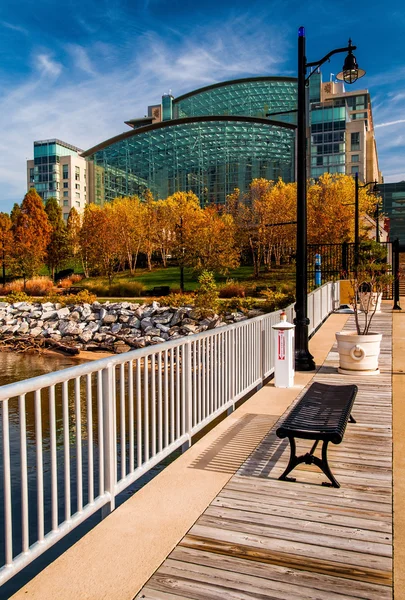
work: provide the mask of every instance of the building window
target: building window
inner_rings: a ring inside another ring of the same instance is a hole
[[[68,169],[68,165],[63,165],[63,179],[68,179],[69,175]]]
[[[68,220],[69,214],[70,213],[63,213],[63,218],[66,222]]]
[[[80,190],[80,184],[75,184],[75,188],[76,190]]]
[[[359,155],[352,155],[351,158],[351,162],[358,163],[359,161]]]
[[[63,199],[63,206],[68,206],[69,201],[67,200],[69,199],[65,199],[64,201]]]
[[[80,193],[79,192],[75,192],[75,197],[80,199]]]
[[[76,206],[79,207],[80,207],[80,201],[76,201]]]
[[[357,166],[352,166],[351,169],[351,174],[355,174],[358,173],[359,169],[359,167]]]
[[[30,168],[29,171],[29,178],[30,182],[34,182],[34,168]]]
[[[67,182],[63,182],[63,186],[64,188],[68,188],[69,187],[69,183]]]
[[[358,132],[354,132],[356,133],[351,133],[351,150],[360,150],[360,133]]]
[[[76,166],[75,167],[75,179],[76,181],[80,180],[80,167]]]
[[[64,197],[68,197],[68,192],[66,191],[64,191],[63,194]]]

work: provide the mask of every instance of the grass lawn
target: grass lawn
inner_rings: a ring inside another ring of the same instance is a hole
[[[144,269],[137,269],[133,276],[127,271],[118,274],[114,277],[113,284],[122,284],[130,282],[141,282],[147,290],[155,287],[164,285],[169,286],[173,290],[179,290],[180,286],[180,269],[176,266],[170,266],[166,268],[155,268],[151,271]],[[250,266],[243,266],[236,269],[230,270],[228,275],[216,275],[216,280],[219,285],[224,284],[227,279],[231,279],[251,284],[252,286],[269,285],[280,283],[294,282],[295,272],[294,267],[282,267],[274,269],[270,272],[262,271],[259,279],[253,279],[253,268]],[[184,273],[185,291],[194,291],[198,286],[198,274],[190,268],[185,268]],[[97,285],[102,285],[108,287],[108,278],[104,277],[92,277],[84,280],[74,285],[81,286],[85,286],[90,283]]]

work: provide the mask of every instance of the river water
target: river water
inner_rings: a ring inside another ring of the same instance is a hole
[[[80,359],[54,354],[39,355],[30,354],[0,353],[0,386],[71,367],[89,361]],[[0,589],[0,600],[7,598],[43,568],[52,561],[99,522],[100,515],[96,514],[91,517]],[[21,496],[19,476],[20,471],[18,406],[16,402],[10,402],[10,438],[12,482],[13,528],[13,548],[15,557],[21,550]],[[26,399],[27,455],[28,467],[30,543],[36,539],[37,516],[36,500],[35,433],[35,416],[33,408],[33,398],[31,393]],[[45,531],[49,531],[51,527],[51,499],[50,476],[49,435],[46,425],[49,420],[48,403],[43,401],[42,411],[44,443],[43,447]],[[179,454],[176,453],[158,465],[117,498],[117,505],[121,504],[138,489],[147,483]],[[0,454],[0,567],[4,564],[5,556],[4,538],[2,534],[4,530],[3,468],[2,451]],[[58,461],[63,465],[61,398],[56,392],[56,409]],[[64,490],[63,469],[58,469],[58,495],[60,499],[59,522],[63,521],[63,496]],[[75,482],[74,455],[72,455],[71,483],[72,487],[72,512],[75,512],[76,497],[74,492]],[[93,443],[96,464],[98,442],[96,434]],[[83,464],[87,459],[87,446],[83,444]],[[86,488],[87,474],[83,471],[83,484]],[[0,441],[2,438],[2,429],[0,420]]]

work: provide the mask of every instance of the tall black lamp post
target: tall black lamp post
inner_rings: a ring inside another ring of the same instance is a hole
[[[363,185],[359,185],[358,172],[356,172],[355,177],[355,233],[354,237],[355,247],[355,267],[357,268],[359,261],[359,189],[369,187],[367,186],[373,185],[372,193],[376,195],[378,192],[378,185],[376,180],[368,182]],[[379,216],[377,207],[377,225],[376,232],[377,230],[376,241],[378,242],[380,241],[379,236],[379,227],[378,220]]]
[[[307,317],[307,218],[306,185],[307,174],[306,169],[306,135],[307,123],[306,100],[306,89],[309,79],[316,69],[329,60],[332,55],[344,52],[348,53],[344,63],[342,72],[336,77],[350,84],[364,75],[365,71],[359,69],[353,52],[357,47],[352,45],[350,39],[347,47],[332,50],[320,60],[315,62],[307,62],[305,52],[305,27],[300,27],[298,31],[298,87],[297,110],[297,227],[296,250],[296,300],[295,309],[296,315],[294,322],[296,326],[295,335],[295,367],[297,371],[310,371],[315,369],[315,364],[308,348],[308,327],[309,321]],[[307,77],[307,67],[314,67],[314,71]]]

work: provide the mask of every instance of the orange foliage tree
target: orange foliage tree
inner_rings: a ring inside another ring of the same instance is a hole
[[[0,212],[0,261],[2,266],[3,284],[4,285],[6,281],[6,270],[11,264],[13,248],[13,242],[12,221],[7,213]]]
[[[26,286],[26,280],[38,272],[44,262],[47,246],[50,240],[51,228],[44,207],[42,199],[32,187],[25,196],[19,211],[16,211],[15,218],[12,227],[14,238],[13,259],[13,269],[14,273],[22,277],[24,281],[24,290]]]
[[[119,234],[114,226],[113,209],[111,203],[101,207],[91,204],[86,206],[84,213],[83,223],[80,233],[80,243],[83,260],[89,273],[98,273],[108,277],[110,285],[119,265]]]
[[[354,240],[354,221],[355,183],[353,177],[341,174],[331,174],[325,173],[317,181],[308,187],[307,194],[308,218],[308,243],[340,243]],[[375,199],[367,193],[367,189],[359,188],[359,213],[372,213]],[[360,237],[365,237],[366,227],[360,218]]]

